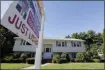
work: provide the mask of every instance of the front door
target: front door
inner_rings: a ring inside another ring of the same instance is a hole
[[[45,49],[44,47],[44,51],[43,58],[46,59],[51,59],[51,47],[46,47]]]

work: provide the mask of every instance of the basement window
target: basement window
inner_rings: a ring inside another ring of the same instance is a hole
[[[27,45],[31,45],[28,41],[26,44]]]

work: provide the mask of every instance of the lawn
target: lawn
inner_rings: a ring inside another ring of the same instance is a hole
[[[64,64],[50,64],[46,66],[41,67],[41,69],[104,69],[104,63],[66,63]]]
[[[1,63],[1,69],[22,69],[20,68],[31,66],[31,64],[18,63]]]

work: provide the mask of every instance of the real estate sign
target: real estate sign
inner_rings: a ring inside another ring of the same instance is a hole
[[[38,43],[39,33],[41,25],[41,15],[42,17],[40,7],[37,1],[35,1],[29,0],[31,1],[25,0],[21,0],[23,1],[15,1],[12,3],[11,4],[9,8],[8,8],[1,21],[1,25],[2,25],[13,32],[14,33],[16,34],[23,39],[34,45],[37,45]]]

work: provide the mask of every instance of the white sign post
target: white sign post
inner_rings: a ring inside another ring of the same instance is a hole
[[[42,54],[43,42],[43,37],[44,25],[44,19],[42,15],[42,18],[41,29],[39,37],[38,48],[36,48],[36,52],[35,56],[36,54],[35,61],[35,69],[40,69],[41,67]]]

